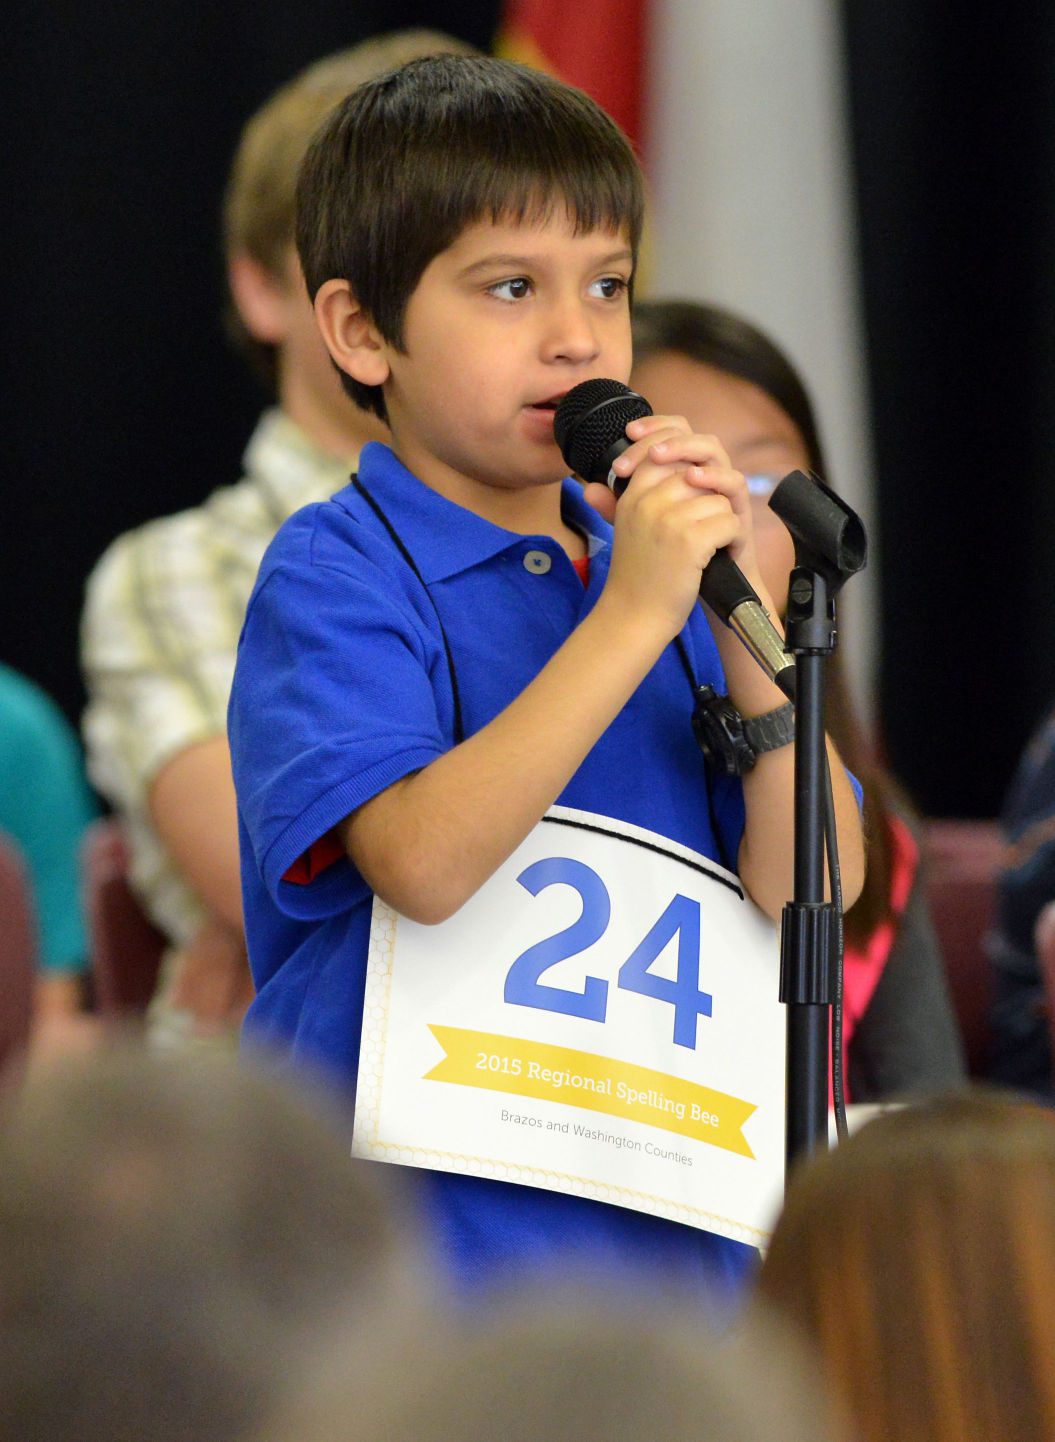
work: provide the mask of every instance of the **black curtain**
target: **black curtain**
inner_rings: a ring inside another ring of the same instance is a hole
[[[994,815],[1017,756],[1042,711],[1055,701],[1055,449],[1052,418],[1055,406],[1055,7],[1016,0],[990,7],[901,0],[845,0],[842,10],[847,54],[876,453],[882,589],[880,702],[889,762],[923,809],[933,815]]]
[[[77,5],[35,0],[7,17],[3,62],[8,164],[6,325],[2,364],[6,516],[0,532],[1,659],[41,683],[76,722],[83,702],[77,655],[77,629],[86,574],[109,541],[131,525],[197,503],[217,485],[238,479],[243,448],[263,400],[242,362],[227,349],[221,322],[224,294],[218,219],[225,174],[243,121],[277,86],[315,58],[376,33],[420,24],[443,30],[487,49],[493,38],[499,0],[359,0],[353,5],[317,0],[196,6],[171,3]]]

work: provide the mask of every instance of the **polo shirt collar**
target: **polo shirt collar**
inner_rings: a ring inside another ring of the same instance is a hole
[[[441,581],[488,561],[507,550],[522,545],[526,537],[497,526],[435,492],[408,470],[385,444],[371,441],[362,450],[358,472],[361,483],[381,508],[413,558],[426,584]],[[581,485],[569,477],[562,482],[562,508],[565,519],[587,536],[591,555],[610,540],[611,528],[583,499]]]

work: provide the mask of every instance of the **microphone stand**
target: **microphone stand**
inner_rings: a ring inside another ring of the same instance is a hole
[[[825,739],[825,662],[836,646],[835,595],[847,578],[865,565],[866,537],[860,518],[814,476],[797,471],[784,478],[770,499],[770,508],[785,522],[795,541],[796,565],[791,575],[786,623],[786,648],[795,658],[796,726],[794,765],[794,895],[782,915],[780,999],[787,1007],[786,1159],[789,1169],[795,1161],[828,1144],[829,1025],[837,968],[841,968],[839,915],[835,903],[824,900],[826,799],[831,795]],[[834,816],[827,845],[835,852]]]

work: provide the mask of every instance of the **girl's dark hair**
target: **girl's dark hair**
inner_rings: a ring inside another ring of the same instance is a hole
[[[633,312],[634,359],[637,364],[654,355],[671,351],[753,384],[774,400],[797,427],[803,439],[810,468],[829,483],[813,407],[803,381],[789,359],[763,331],[733,312],[712,304],[666,300],[636,303]],[[911,810],[890,776],[880,767],[855,715],[844,665],[837,650],[827,665],[826,726],[847,765],[861,782],[864,794],[864,823],[868,844],[866,876],[861,895],[845,917],[847,942],[862,946],[884,920],[892,919],[891,900],[894,843],[888,820],[890,813]]]
[[[427,265],[470,225],[481,220],[543,220],[556,210],[566,210],[578,232],[625,229],[636,257],[644,211],[642,176],[630,144],[612,120],[586,94],[525,66],[488,57],[441,55],[417,60],[359,87],[328,119],[307,152],[297,187],[297,244],[310,296],[331,277],[346,280],[363,309],[389,343],[402,347],[405,307]],[[346,388],[361,407],[385,417],[382,392],[345,376]]]
[[[638,363],[659,352],[675,351],[693,360],[754,384],[771,397],[796,425],[803,437],[811,468],[824,476],[825,466],[813,408],[804,384],[792,364],[764,332],[734,313],[714,305],[687,301],[654,301],[639,303],[633,313],[634,355]]]

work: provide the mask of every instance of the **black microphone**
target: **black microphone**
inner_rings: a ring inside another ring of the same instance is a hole
[[[601,378],[584,381],[568,392],[558,404],[554,418],[554,438],[569,469],[584,480],[604,483],[619,497],[629,480],[615,475],[611,469],[614,462],[631,444],[625,433],[628,422],[654,413],[648,401],[621,382]],[[794,701],[795,663],[758,597],[726,549],[717,550],[701,575],[700,595],[726,625],[732,628],[768,675]]]

